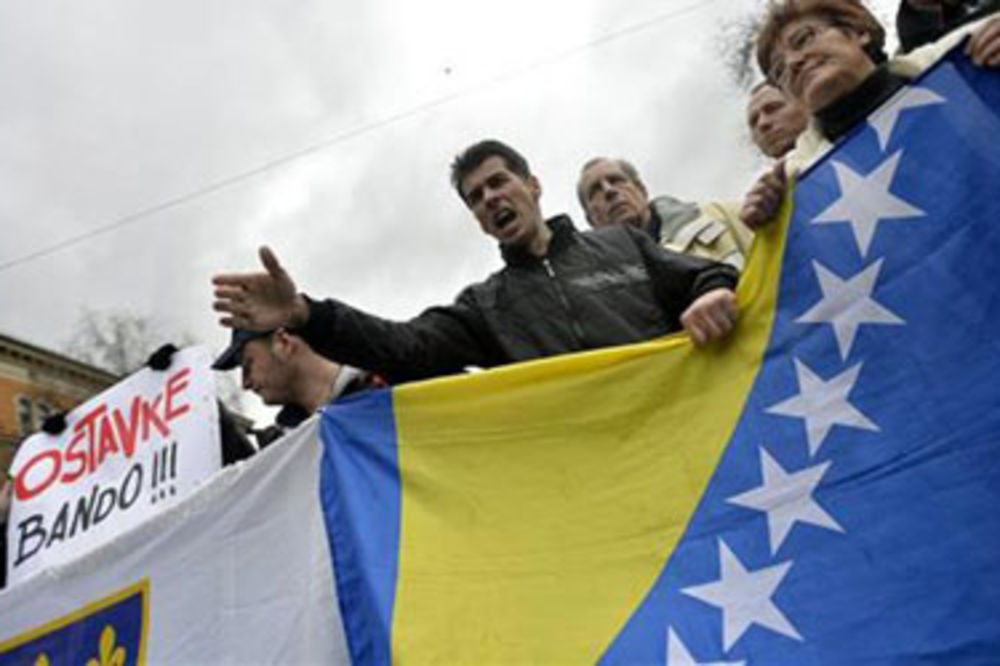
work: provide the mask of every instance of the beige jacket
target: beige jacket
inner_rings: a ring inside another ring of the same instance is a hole
[[[660,220],[660,242],[663,247],[676,252],[709,259],[730,265],[742,271],[752,239],[752,232],[739,220],[739,204],[733,203],[711,202],[699,205],[678,201],[670,197],[658,197],[650,203]]]

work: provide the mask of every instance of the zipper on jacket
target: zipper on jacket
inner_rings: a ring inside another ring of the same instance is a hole
[[[583,330],[570,305],[569,301],[555,272],[548,258],[543,256],[541,262],[548,276],[553,283],[556,291],[561,302],[569,317],[576,344],[579,349],[583,349],[585,337]]]

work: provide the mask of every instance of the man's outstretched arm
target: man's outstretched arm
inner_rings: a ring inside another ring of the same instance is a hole
[[[393,321],[370,314],[334,299],[319,301],[307,300],[310,314],[306,326],[296,330],[319,354],[342,363],[375,371],[391,383],[396,383],[458,373],[471,366],[490,367],[505,362],[505,358],[497,346],[467,290],[451,305],[432,307],[408,321]]]
[[[470,289],[465,291],[454,304],[429,309],[411,320],[402,322],[390,321],[365,312],[333,299],[314,301],[299,293],[292,279],[269,249],[265,247],[259,252],[265,272],[220,275],[213,278],[216,299],[213,307],[224,315],[219,321],[225,326],[253,330],[270,330],[283,327],[296,332],[318,353],[334,361],[377,372],[392,383],[421,379],[460,372],[468,366],[489,367],[503,362],[504,358],[483,319]]]

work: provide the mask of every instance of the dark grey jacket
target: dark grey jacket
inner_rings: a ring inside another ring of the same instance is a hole
[[[935,7],[920,9],[911,6],[905,1],[900,3],[896,20],[897,32],[902,53],[907,53],[919,47],[936,41],[949,32],[963,25],[970,23],[1000,10],[1000,0],[959,0],[951,3],[943,3]]]
[[[392,383],[459,372],[469,366],[488,367],[552,355],[643,341],[681,329],[679,316],[699,295],[718,287],[734,288],[738,273],[731,267],[661,249],[648,235],[629,226],[614,226],[580,234],[565,215],[547,221],[554,233],[546,256],[539,259],[518,248],[501,248],[507,266],[484,281],[466,288],[452,305],[431,308],[407,322],[386,321],[334,300],[310,301],[310,320],[299,332],[316,351],[336,361],[376,371]]]

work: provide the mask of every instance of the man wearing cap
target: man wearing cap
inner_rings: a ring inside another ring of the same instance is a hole
[[[335,363],[315,353],[300,337],[280,328],[276,330],[259,332],[242,329],[234,329],[229,347],[217,358],[212,367],[217,370],[242,369],[242,387],[257,394],[265,404],[271,406],[282,405],[275,422],[282,429],[294,428],[320,408],[343,396],[379,385],[379,380],[369,373]]]
[[[314,301],[297,292],[294,282],[267,247],[260,251],[266,272],[215,276],[215,309],[223,313],[222,325],[260,330],[278,327],[297,329],[314,349],[326,357],[373,370],[395,383],[461,372],[469,366],[488,367],[570,352],[642,341],[685,328],[698,345],[725,337],[734,328],[737,316],[734,289],[738,274],[732,267],[665,251],[643,232],[624,225],[580,233],[565,215],[545,220],[540,209],[541,186],[521,154],[499,141],[485,140],[466,149],[452,164],[452,184],[484,232],[498,241],[505,267],[479,283],[467,287],[451,305],[431,308],[407,322],[388,321],[334,300]]]

